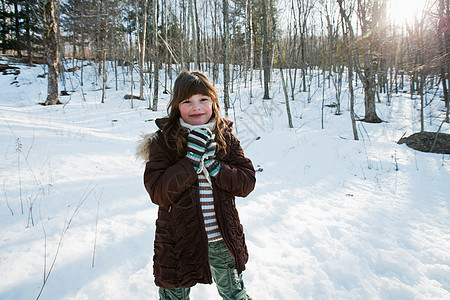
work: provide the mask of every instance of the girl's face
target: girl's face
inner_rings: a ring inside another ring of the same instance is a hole
[[[208,96],[200,94],[196,94],[183,101],[179,104],[179,108],[181,115],[182,119],[187,123],[191,125],[202,125],[207,123],[211,119],[212,113],[212,99]]]

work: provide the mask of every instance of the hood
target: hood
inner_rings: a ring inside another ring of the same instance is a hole
[[[166,117],[164,118],[159,118],[155,120],[155,124],[156,124],[158,128],[162,130],[167,123],[168,122],[168,118]]]
[[[141,135],[141,139],[138,143],[136,154],[135,153],[136,158],[146,163],[147,162],[149,161],[150,151],[150,146],[152,142],[156,137],[157,136],[157,132],[151,132],[153,133],[145,134]]]

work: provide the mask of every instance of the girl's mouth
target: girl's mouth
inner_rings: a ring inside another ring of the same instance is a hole
[[[199,114],[193,114],[189,116],[191,117],[196,118],[200,117],[204,115],[203,113]]]

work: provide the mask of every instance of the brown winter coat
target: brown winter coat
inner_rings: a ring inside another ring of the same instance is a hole
[[[160,130],[155,133],[148,137],[141,148],[150,153],[143,154],[148,158],[144,175],[144,183],[152,201],[159,206],[154,246],[154,268],[155,282],[157,286],[169,289],[193,286],[197,283],[212,283],[208,252],[208,243],[199,199],[198,177],[190,162],[184,157],[178,157],[173,151],[169,151]],[[245,197],[255,188],[255,172],[251,161],[245,157],[239,142],[231,132],[232,121],[228,121],[228,129],[225,135],[227,147],[227,154],[223,157],[218,158],[222,166],[216,177],[212,179],[216,216],[223,238],[228,248],[235,259],[238,273],[242,272],[248,259],[248,254],[243,231],[235,205],[235,196]],[[158,119],[156,123],[161,130],[166,121],[165,119]]]

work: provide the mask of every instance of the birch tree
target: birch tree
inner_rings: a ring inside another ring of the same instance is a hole
[[[148,0],[144,0],[142,11],[143,13],[143,19],[141,23],[138,17],[139,16],[138,12],[139,10],[138,7],[138,0],[136,0],[136,19],[137,39],[139,55],[139,74],[140,82],[139,99],[144,100],[144,94],[143,96],[145,83],[144,72],[144,66],[146,49],[147,35],[148,14],[147,10],[148,6]],[[142,36],[140,33],[140,24],[142,24]]]

